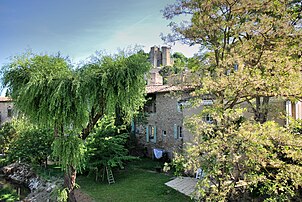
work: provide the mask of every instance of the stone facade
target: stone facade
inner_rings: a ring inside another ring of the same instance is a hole
[[[180,101],[186,97],[188,97],[188,93],[184,93],[181,95],[173,95],[172,90],[171,92],[168,87],[165,92],[157,92],[149,93],[147,98],[151,98],[151,100],[145,108],[147,119],[146,123],[141,124],[138,126],[138,130],[137,137],[139,142],[146,147],[149,156],[152,157],[153,153],[153,149],[161,149],[165,150],[170,158],[172,158],[174,152],[181,151],[184,141],[183,124],[184,116],[183,111],[180,106]]]
[[[212,100],[204,100],[203,105],[194,108],[182,107],[183,104],[190,99],[190,93],[191,89],[180,88],[177,84],[181,83],[183,87],[189,85],[191,76],[200,76],[198,75],[191,75],[188,71],[184,74],[173,76],[175,77],[169,79],[168,85],[163,85],[163,79],[159,73],[160,69],[159,67],[172,64],[170,53],[170,49],[166,47],[159,48],[155,46],[150,49],[150,61],[153,66],[150,72],[150,76],[146,86],[147,100],[144,110],[147,115],[145,122],[135,123],[135,133],[139,143],[144,147],[148,156],[153,157],[153,149],[160,149],[166,151],[170,159],[173,158],[173,153],[181,151],[186,144],[194,141],[193,136],[184,126],[184,121],[186,117],[189,117],[202,111],[204,106],[212,104]],[[272,98],[270,104],[270,111],[268,119],[275,121],[282,125],[288,124],[289,119],[285,117],[291,116],[295,119],[299,118],[302,119],[302,102],[293,103],[289,101],[286,102],[282,99]],[[244,115],[247,118],[253,118],[253,113],[252,109],[249,109],[247,103],[244,103],[240,106],[248,109]],[[211,116],[207,115],[201,119],[207,122],[211,123]]]
[[[13,115],[13,102],[11,98],[5,97],[0,97],[0,124],[3,124],[5,122],[10,121]]]

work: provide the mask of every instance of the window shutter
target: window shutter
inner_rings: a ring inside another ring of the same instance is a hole
[[[133,118],[131,121],[131,132],[135,132],[135,123]]]
[[[177,139],[177,126],[178,125],[174,124],[174,139]]]
[[[149,142],[149,128],[147,124],[146,129],[146,142]]]
[[[156,125],[155,127],[154,125],[154,137],[153,142],[156,143],[157,135]]]

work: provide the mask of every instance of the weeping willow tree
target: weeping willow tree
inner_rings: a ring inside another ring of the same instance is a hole
[[[77,170],[81,169],[83,164],[84,154],[83,140],[87,138],[96,123],[106,114],[115,114],[117,108],[122,113],[125,121],[129,121],[132,116],[143,104],[145,87],[144,74],[149,70],[150,66],[145,55],[134,51],[130,53],[123,52],[116,55],[107,55],[97,54],[87,63],[77,68],[73,66],[67,59],[60,56],[39,55],[28,53],[12,58],[11,62],[4,68],[3,75],[3,85],[8,88],[9,95],[13,98],[16,108],[33,122],[41,125],[53,127],[55,139],[53,146],[55,156],[57,156],[60,163],[65,172],[64,183],[65,187],[68,192],[69,201],[76,201],[74,194],[74,189]]]

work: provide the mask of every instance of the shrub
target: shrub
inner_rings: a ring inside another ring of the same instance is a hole
[[[277,123],[269,121],[262,124],[251,121],[238,121],[240,118],[240,110],[227,110],[223,112],[213,112],[213,116],[215,120],[215,124],[210,124],[204,123],[196,116],[191,118],[190,130],[195,134],[195,140],[193,144],[187,146],[185,150],[185,157],[180,156],[174,161],[185,160],[183,164],[186,170],[192,170],[196,171],[200,167],[203,171],[203,178],[198,182],[197,187],[200,196],[207,200],[214,201],[236,200],[242,197],[252,197],[268,201],[287,201],[294,200],[299,198],[302,185],[302,136],[291,133],[285,128],[278,125]],[[251,200],[251,198],[245,198],[245,200]]]
[[[13,124],[16,130],[16,137],[13,142],[12,142],[8,151],[8,157],[9,161],[15,161],[20,160],[23,162],[34,164],[40,164],[45,163],[47,158],[51,153],[51,146],[54,139],[53,132],[52,130],[45,128],[38,127],[30,124],[24,121],[17,121]]]

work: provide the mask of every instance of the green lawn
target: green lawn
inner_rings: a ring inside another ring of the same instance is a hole
[[[86,193],[92,197],[95,201],[100,202],[102,201],[107,202],[107,201],[114,202],[160,202],[173,202],[175,201],[180,202],[184,202],[191,201],[190,198],[164,185],[165,182],[171,180],[171,176],[168,176],[162,173],[155,173],[155,167],[158,163],[148,159],[144,159],[142,160],[133,162],[126,166],[125,170],[121,170],[117,172],[114,172],[114,175],[116,183],[110,185],[107,183],[95,182],[92,177],[80,176],[77,178],[77,182],[80,186],[82,191]]]

